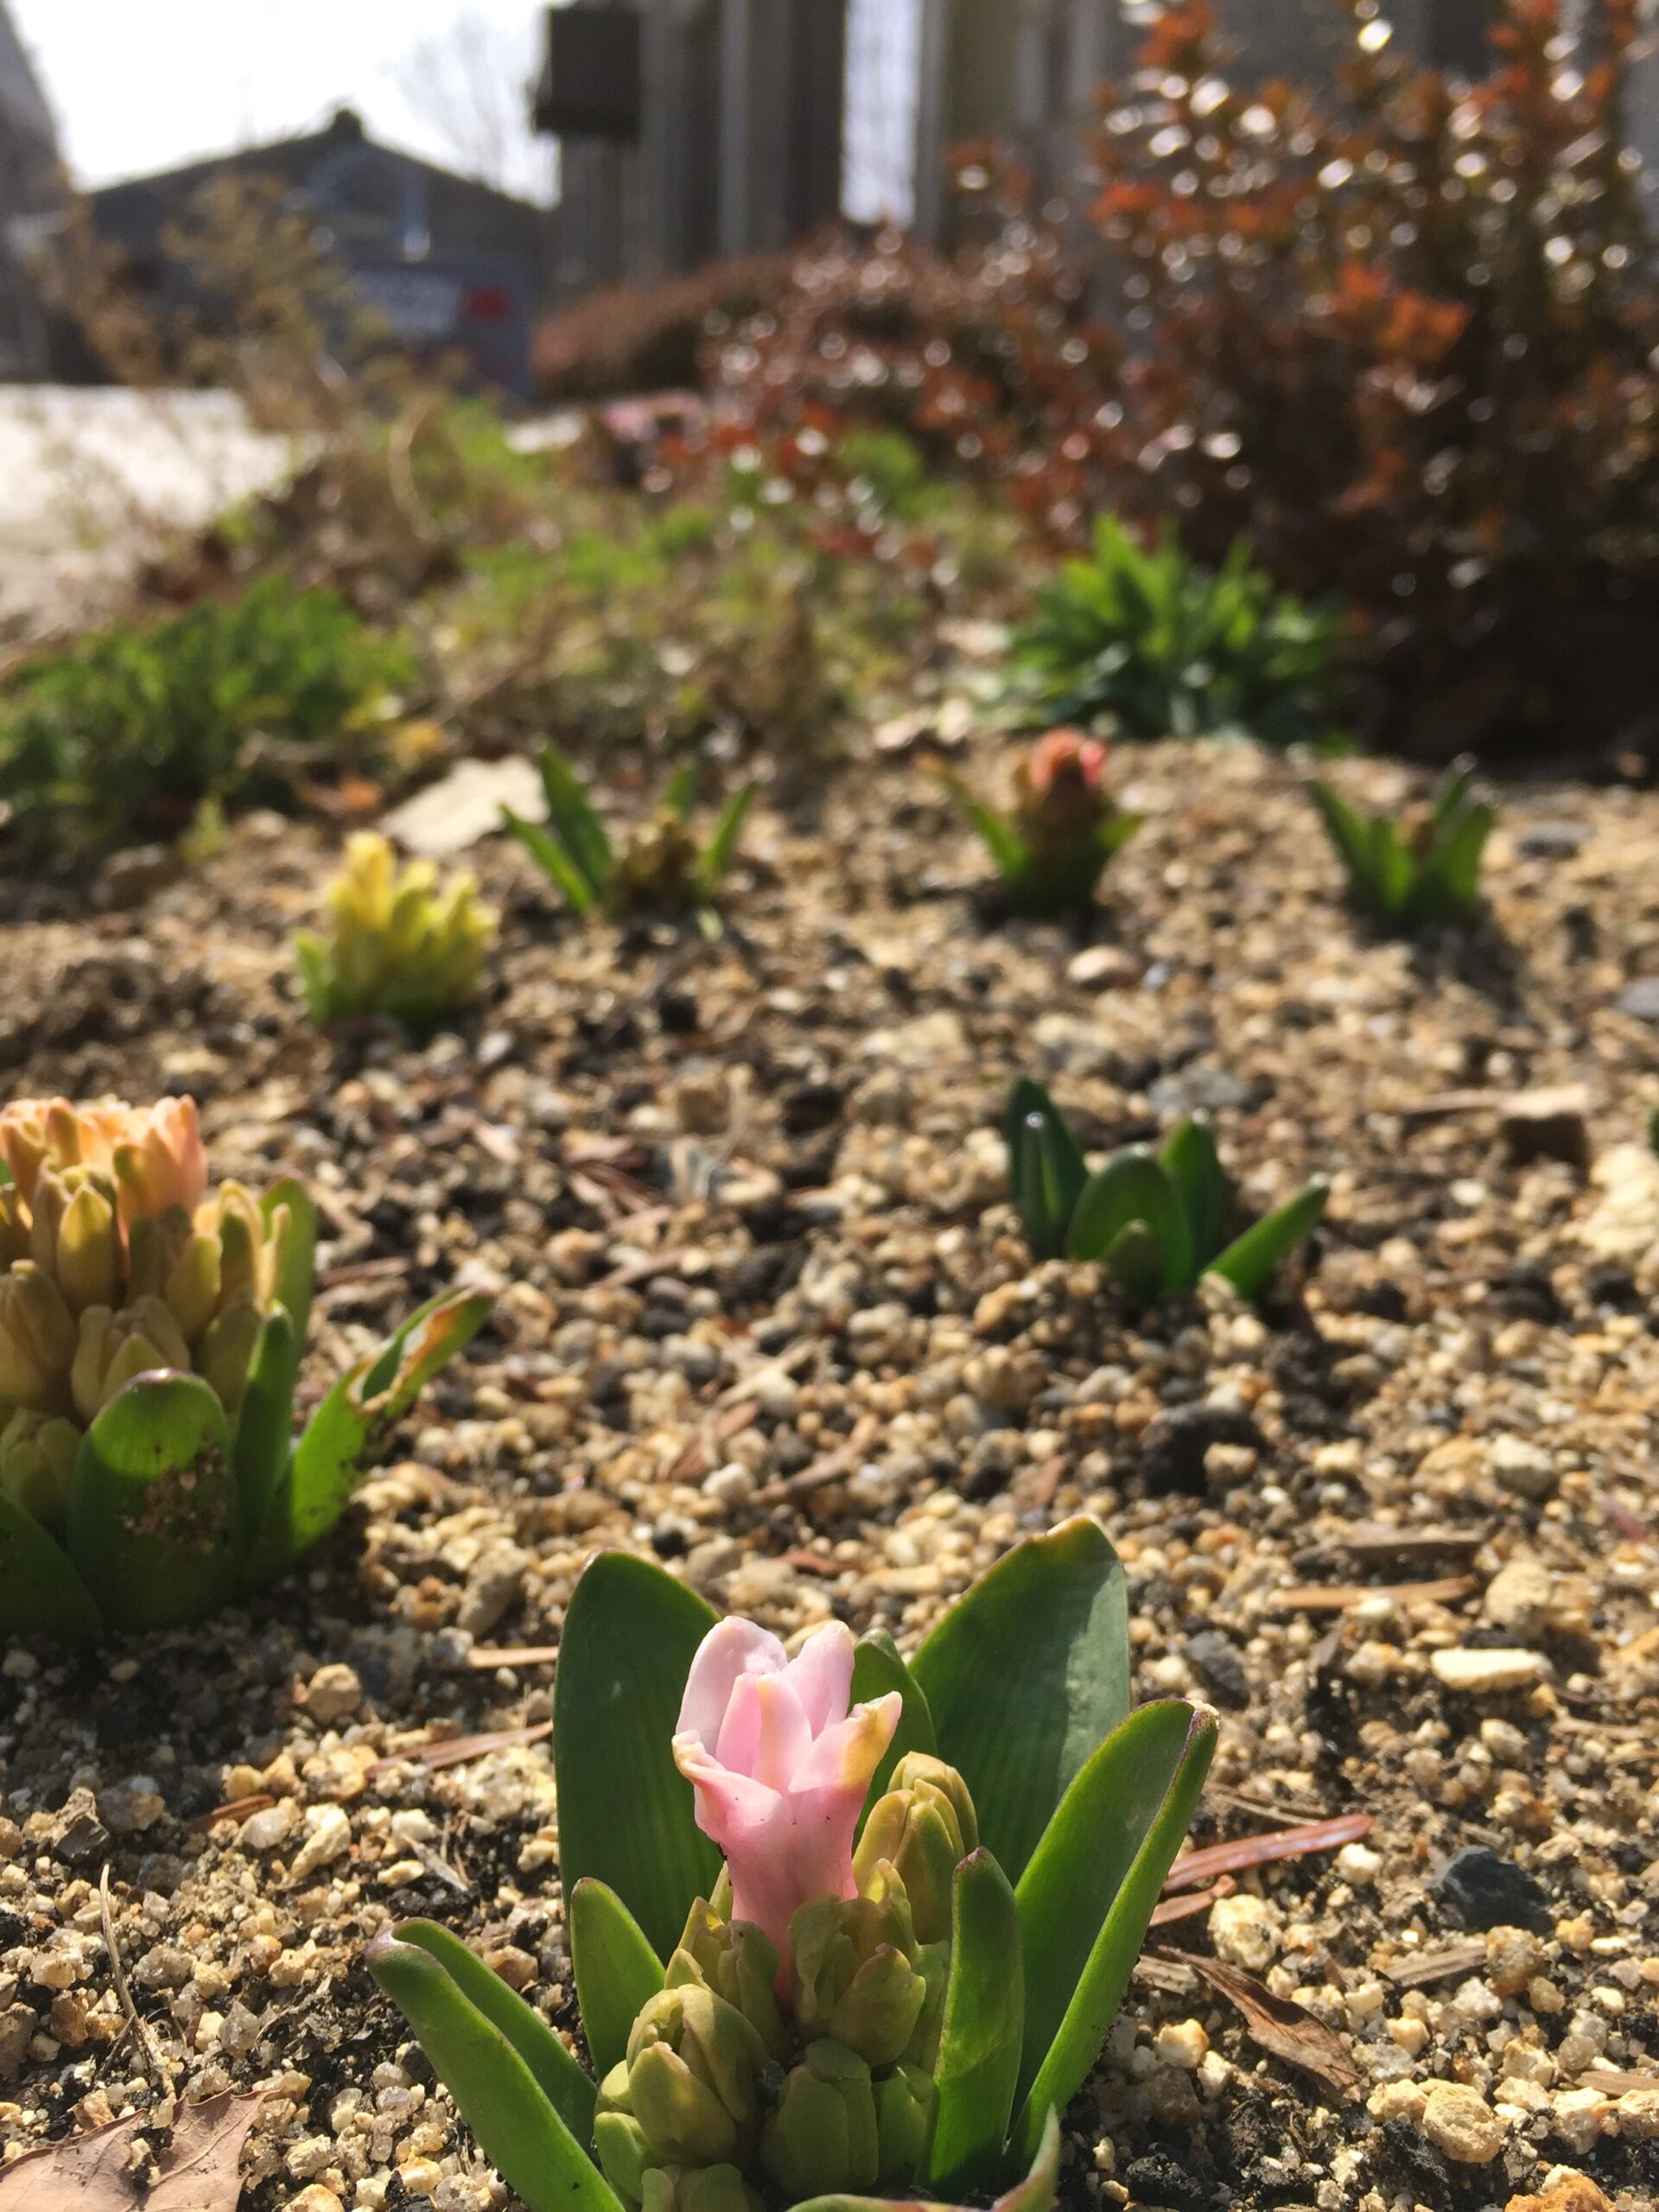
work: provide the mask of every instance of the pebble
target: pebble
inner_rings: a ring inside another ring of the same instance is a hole
[[[1540,1654],[1522,1649],[1487,1649],[1478,1647],[1453,1647],[1432,1653],[1430,1665],[1438,1680],[1449,1689],[1472,1695],[1499,1694],[1532,1687],[1548,1677],[1548,1663]]]
[[[342,2201],[333,2190],[320,2183],[311,2183],[285,2200],[283,2212],[344,2212]]]
[[[295,1855],[289,1867],[290,1880],[302,1883],[348,1852],[352,1837],[350,1819],[338,1805],[327,1803],[309,1808],[306,1816],[308,1836]]]
[[[1485,1846],[1470,1846],[1455,1853],[1433,1885],[1435,1891],[1458,1914],[1465,1926],[1478,1929],[1502,1929],[1510,1934],[1541,1922],[1548,1914],[1548,1898],[1541,1886],[1528,1871]]]
[[[1506,1563],[1493,1578],[1484,1594],[1482,1609],[1486,1620],[1524,1640],[1537,1637],[1549,1624],[1554,1588],[1553,1576],[1535,1560],[1517,1557]]]
[[[1459,2082],[1438,2081],[1428,2086],[1419,2126],[1425,2139],[1456,2164],[1486,2165],[1502,2152],[1506,2136],[1505,2125],[1475,2087]]]
[[[1270,1964],[1278,1950],[1282,1925],[1279,1913],[1269,1901],[1243,1892],[1216,1900],[1210,1911],[1209,1929],[1215,1954],[1225,1962],[1257,1973]]]
[[[1554,1460],[1548,1452],[1519,1438],[1500,1435],[1489,1446],[1488,1465],[1499,1484],[1515,1495],[1532,1502],[1540,1502],[1554,1493],[1558,1479]]]
[[[322,1727],[332,1727],[357,1712],[364,1695],[361,1681],[353,1668],[343,1662],[329,1662],[319,1668],[308,1682],[304,1699],[307,1712]]]

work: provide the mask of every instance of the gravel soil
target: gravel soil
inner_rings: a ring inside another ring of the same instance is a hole
[[[1483,928],[1402,948],[1357,925],[1292,768],[1247,747],[1168,745],[1116,759],[1147,829],[1115,865],[1090,937],[979,918],[979,852],[912,763],[855,764],[791,816],[757,810],[726,940],[584,926],[556,912],[523,854],[493,841],[476,857],[505,922],[485,1004],[424,1046],[376,1027],[324,1039],[302,1020],[286,946],[337,861],[327,835],[255,817],[195,875],[99,913],[48,885],[10,887],[0,1049],[8,1094],[194,1091],[219,1175],[305,1174],[325,1217],[307,1397],[411,1304],[460,1275],[499,1290],[494,1323],[432,1389],[335,1538],[247,1615],[75,1656],[30,1643],[0,1660],[0,2139],[12,2150],[228,2087],[266,2092],[246,2164],[248,2212],[480,2211],[507,2202],[360,1961],[369,1936],[414,1911],[446,1920],[563,2027],[575,2031],[546,1732],[561,1611],[595,1545],[629,1545],[787,1635],[835,1614],[909,1643],[1019,1536],[1081,1511],[1104,1522],[1128,1569],[1140,1694],[1195,1694],[1223,1713],[1198,1846],[1363,1813],[1369,1835],[1224,1878],[1208,1907],[1160,1928],[1096,2076],[1067,2115],[1066,2204],[1293,2209],[1650,2206],[1659,2194],[1659,1166],[1644,1141],[1658,1071],[1659,921],[1659,795],[1541,784],[1506,795]],[[1203,1108],[1253,1204],[1328,1175],[1332,1205],[1303,1274],[1262,1314],[1214,1295],[1139,1317],[1087,1266],[1030,1267],[1006,1197],[998,1116],[1018,1071],[1044,1076],[1096,1147],[1149,1135]],[[106,1864],[111,1931],[149,2047],[124,2022],[99,1893]],[[1393,770],[1355,762],[1342,779],[1370,799],[1398,795]],[[1252,1977],[1248,2016],[1185,1957]]]

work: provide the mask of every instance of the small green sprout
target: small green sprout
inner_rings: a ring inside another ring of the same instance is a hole
[[[1497,817],[1492,805],[1475,793],[1472,767],[1460,762],[1445,775],[1427,804],[1398,816],[1363,814],[1326,782],[1316,779],[1310,790],[1333,846],[1345,869],[1351,903],[1384,927],[1404,934],[1433,925],[1471,924],[1481,912],[1480,875],[1483,854]]]
[[[1033,1255],[1040,1261],[1065,1257],[1102,1262],[1131,1297],[1146,1303],[1184,1296],[1207,1274],[1222,1277],[1248,1302],[1261,1298],[1278,1268],[1319,1221],[1327,1198],[1327,1185],[1316,1179],[1283,1206],[1249,1226],[1240,1223],[1238,1204],[1206,1123],[1194,1118],[1180,1124],[1157,1155],[1140,1145],[1121,1150],[1091,1174],[1070,1126],[1045,1089],[1024,1077],[1013,1087],[1005,1124],[1012,1192]]]
[[[690,825],[696,793],[696,771],[685,766],[671,779],[650,826],[632,836],[619,853],[569,761],[550,744],[539,755],[538,766],[547,800],[547,822],[537,826],[505,809],[503,826],[524,846],[578,916],[602,912],[620,919],[692,912],[713,915],[756,787],[748,781],[726,803],[706,843],[699,845]]]

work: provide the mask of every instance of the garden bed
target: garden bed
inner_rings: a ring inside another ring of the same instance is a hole
[[[1659,1389],[1659,1163],[1645,1146],[1659,1064],[1637,982],[1656,967],[1659,795],[1539,782],[1505,798],[1481,931],[1391,944],[1352,923],[1309,804],[1283,760],[1246,747],[1162,745],[1115,761],[1146,830],[1114,863],[1095,939],[975,918],[979,852],[927,778],[906,762],[854,766],[792,816],[756,808],[724,941],[582,925],[557,912],[524,855],[494,840],[477,857],[506,920],[483,1005],[423,1048],[376,1027],[328,1040],[302,1019],[288,947],[339,857],[324,835],[256,815],[216,860],[135,908],[88,916],[15,890],[1,1044],[7,1094],[196,1094],[219,1173],[306,1176],[322,1207],[322,1279],[308,1395],[410,1306],[461,1276],[499,1293],[495,1323],[431,1390],[341,1532],[247,1614],[83,1656],[20,1644],[0,1664],[0,2133],[29,2145],[173,2096],[263,2088],[248,2165],[250,2212],[492,2202],[467,2136],[361,1961],[370,1936],[411,1912],[455,1928],[561,2026],[575,2026],[545,1734],[562,1607],[594,1546],[631,1545],[785,1635],[835,1614],[910,1643],[1013,1541],[1075,1512],[1100,1516],[1126,1562],[1141,1696],[1190,1692],[1224,1713],[1199,1846],[1362,1813],[1368,1836],[1237,1876],[1235,1894],[1159,1929],[1097,2075],[1068,2114],[1065,2201],[1189,2207],[1499,2207],[1571,2167],[1632,2211],[1659,2189],[1659,1509],[1651,1458]],[[1030,1268],[1007,1196],[998,1120],[1013,1076],[1045,1079],[1097,1150],[1205,1109],[1254,1205],[1325,1174],[1333,1193],[1306,1276],[1260,1316],[1211,1295],[1137,1319],[1090,1267]],[[1183,1952],[1250,1974],[1289,2005],[1272,2056]],[[98,1893],[108,1860],[111,1929],[150,2050],[124,2023]],[[1353,763],[1344,786],[1376,801],[1395,795],[1393,770]]]

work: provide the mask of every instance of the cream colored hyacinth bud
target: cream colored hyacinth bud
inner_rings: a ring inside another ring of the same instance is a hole
[[[56,1284],[31,1261],[20,1261],[0,1277],[0,1406],[45,1413],[67,1413],[71,1407],[70,1371],[76,1353],[76,1321]]]
[[[227,1414],[234,1415],[241,1403],[251,1357],[264,1324],[264,1314],[245,1301],[227,1308],[211,1322],[194,1356],[195,1370],[216,1393]]]
[[[69,1485],[82,1433],[74,1423],[62,1417],[19,1409],[0,1427],[0,1493],[48,1526],[60,1525],[67,1510]]]
[[[197,1343],[219,1308],[221,1291],[220,1243],[217,1234],[199,1230],[183,1208],[175,1207],[160,1215],[135,1221],[130,1230],[128,1279],[130,1297],[159,1297],[168,1305],[188,1342]],[[213,1205],[205,1201],[202,1211]]]
[[[82,1315],[73,1363],[72,1382],[74,1408],[81,1420],[90,1423],[118,1391],[139,1375],[162,1370],[188,1371],[191,1363],[190,1350],[169,1308],[158,1298],[146,1297],[116,1313],[106,1306],[92,1306]]]
[[[115,1302],[121,1292],[124,1259],[114,1182],[106,1171],[79,1167],[42,1170],[37,1179],[32,1202],[30,1255],[41,1271],[54,1279],[72,1311],[78,1314],[90,1306]]]

